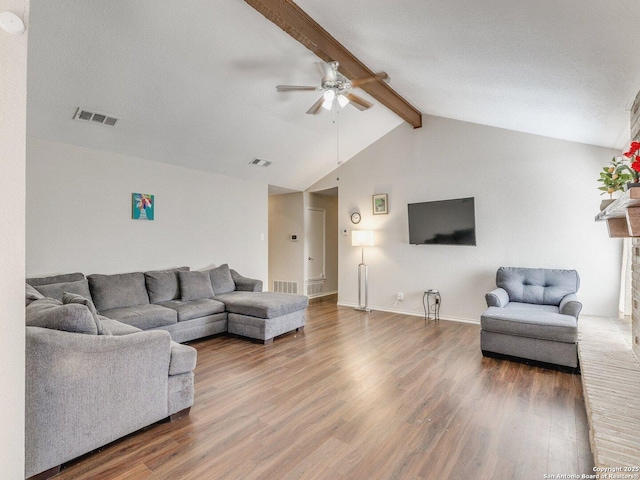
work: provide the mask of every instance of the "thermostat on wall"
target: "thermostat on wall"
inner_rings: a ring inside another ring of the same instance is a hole
[[[291,240],[292,241],[297,242],[298,240],[298,235],[296,234],[291,234],[290,238]]]

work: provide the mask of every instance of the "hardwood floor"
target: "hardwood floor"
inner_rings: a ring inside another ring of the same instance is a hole
[[[479,326],[444,321],[426,324],[421,318],[381,312],[362,313],[324,301],[311,302],[304,332],[283,336],[267,346],[229,337],[212,338],[190,343],[198,350],[195,402],[190,416],[174,423],[159,423],[68,464],[55,479],[298,479],[542,479],[544,474],[590,474],[593,464],[579,376],[482,357],[479,346]]]

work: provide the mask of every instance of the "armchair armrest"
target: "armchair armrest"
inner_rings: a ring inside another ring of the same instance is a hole
[[[569,294],[564,297],[561,301],[559,307],[559,313],[574,316],[577,320],[582,307],[581,301],[580,303],[576,294]]]
[[[197,351],[191,346],[181,344],[171,341],[171,354],[169,368],[169,376],[190,373],[195,369],[197,356]]]
[[[236,290],[240,291],[261,292],[263,288],[263,282],[260,280],[248,278],[241,275],[235,270],[231,269],[231,275],[236,285]]]
[[[504,307],[510,302],[509,297],[507,292],[502,288],[496,288],[490,292],[485,295],[485,299],[488,307]]]

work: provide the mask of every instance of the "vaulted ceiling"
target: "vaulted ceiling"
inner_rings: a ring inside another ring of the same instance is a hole
[[[318,96],[317,92],[277,93],[275,84],[318,85],[320,77],[313,63],[319,59],[242,0],[194,0],[188,3],[159,0],[32,0],[29,30],[28,133],[33,136],[261,181],[290,189],[304,189],[404,121],[365,94],[361,94],[376,105],[365,113],[348,106],[337,114],[304,115]],[[469,0],[337,1],[298,0],[297,4],[373,71],[387,71],[393,89],[424,113],[591,144],[620,148],[628,141],[628,109],[640,86],[640,64],[637,60],[634,22],[640,17],[640,2],[633,0],[565,0],[476,2]],[[121,118],[115,128],[71,120],[78,106]],[[268,168],[250,167],[249,162],[256,157],[274,162]]]

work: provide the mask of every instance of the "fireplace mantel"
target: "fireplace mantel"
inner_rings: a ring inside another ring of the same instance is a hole
[[[633,187],[625,191],[623,195],[605,208],[595,216],[595,221],[606,221],[608,228],[610,237],[617,238],[640,237],[640,187]]]

